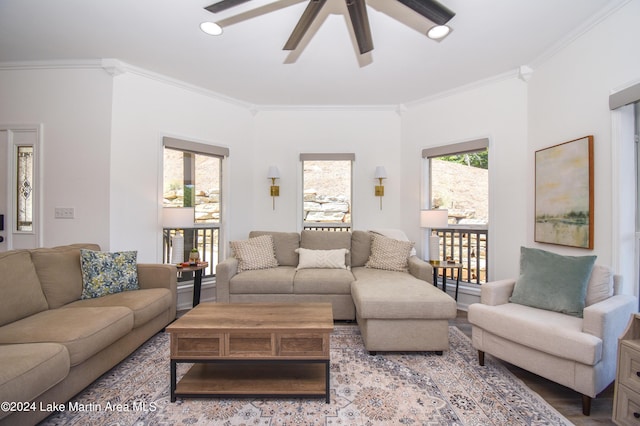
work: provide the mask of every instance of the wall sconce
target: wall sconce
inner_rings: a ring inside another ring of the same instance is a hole
[[[429,210],[421,210],[420,215],[420,226],[423,228],[430,228],[432,232],[429,238],[429,261],[439,261],[439,253],[440,239],[436,231],[437,228],[448,228],[448,210],[444,209],[431,209]]]
[[[194,207],[165,207],[163,210],[163,217],[162,222],[163,228],[171,230],[176,230],[175,234],[171,237],[171,263],[175,264],[184,262],[184,238],[182,230],[186,228],[193,228],[195,217]]]
[[[273,206],[273,210],[275,210],[275,197],[279,196],[279,186],[275,185],[275,180],[280,178],[279,172],[278,168],[274,166],[270,166],[268,172],[267,179],[271,179],[270,194],[272,198]]]
[[[387,178],[386,171],[384,167],[382,166],[377,166],[375,170],[375,173],[374,178],[379,180],[379,185],[375,185],[375,196],[381,197],[380,198],[380,210],[382,210],[382,198],[384,195],[384,187],[382,184],[382,180]]]

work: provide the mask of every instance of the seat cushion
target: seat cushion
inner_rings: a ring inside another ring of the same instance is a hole
[[[70,361],[68,352],[65,346],[57,343],[34,343],[32,344],[22,344],[0,345],[0,387],[0,401],[24,402],[31,401],[64,379],[70,371]],[[10,413],[0,410],[0,419]]]
[[[4,326],[0,328],[0,344],[17,343],[30,343],[53,342],[65,345],[69,353],[71,366],[78,365],[101,350],[110,345],[131,331],[133,327],[133,312],[125,307],[76,307],[47,310]]]
[[[360,267],[351,269],[356,279],[351,285],[351,291],[358,315],[363,318],[372,319],[407,319],[411,318],[432,319],[444,319],[455,318],[457,313],[456,301],[445,293],[429,283],[418,279],[407,273],[372,269]]]
[[[294,280],[294,294],[350,294],[351,290],[351,283],[355,280],[353,275],[349,270],[343,269],[303,269],[296,272]]]
[[[513,303],[509,303],[493,306],[476,303],[469,306],[468,319],[471,324],[503,338],[554,356],[576,361],[588,365],[595,365],[602,358],[602,340],[595,336],[582,332],[583,319],[573,316]]]
[[[280,266],[275,268],[245,271],[232,277],[230,281],[229,290],[230,294],[282,294],[293,293],[293,284],[296,271],[295,267],[291,266]]]
[[[65,306],[65,308],[86,307],[104,307],[123,306],[128,308],[133,311],[134,321],[133,327],[136,328],[147,323],[151,320],[169,309],[172,302],[171,291],[165,288],[157,288],[153,289],[144,289],[113,294],[105,296],[99,298],[80,300]]]

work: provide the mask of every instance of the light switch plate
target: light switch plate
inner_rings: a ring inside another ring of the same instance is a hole
[[[56,207],[54,213],[54,217],[57,219],[73,219],[74,217],[74,208],[72,207]]]

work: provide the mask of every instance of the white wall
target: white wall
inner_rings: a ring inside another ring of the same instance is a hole
[[[611,265],[623,274],[626,292],[637,294],[637,286],[634,282],[633,266],[629,261],[619,265],[613,254],[622,250],[633,252],[633,244],[625,248],[613,246],[619,239],[614,235],[620,225],[622,233],[633,232],[634,223],[620,224],[614,216],[615,205],[620,197],[632,197],[634,189],[633,176],[628,176],[628,183],[614,189],[613,176],[619,162],[625,159],[613,157],[611,114],[608,107],[608,97],[613,90],[640,78],[640,57],[639,53],[640,27],[636,18],[640,15],[640,1],[635,0],[628,3],[622,8],[558,53],[536,68],[529,83],[528,132],[528,181],[527,240],[530,245],[566,254],[577,255],[594,254],[598,256],[597,263]],[[534,154],[536,150],[581,137],[587,135],[594,135],[595,220],[594,251],[537,244],[533,243],[533,174]]]
[[[403,173],[401,162],[400,117],[394,110],[359,110],[355,107],[340,109],[312,109],[272,111],[260,111],[255,118],[255,139],[253,163],[255,172],[251,186],[256,190],[253,207],[253,229],[299,231],[302,223],[302,170],[299,153],[354,153],[353,178],[352,222],[355,229],[362,230],[377,228],[398,227],[403,207],[401,203],[401,181]],[[280,195],[276,200],[276,207],[274,212],[269,194],[270,181],[266,178],[269,165],[276,165],[280,171]],[[389,178],[382,182],[386,188],[381,211],[378,197],[374,196],[374,187],[378,181],[373,177],[377,165],[385,166]]]
[[[109,156],[111,112],[111,77],[100,68],[87,69],[33,69],[0,71],[0,123],[6,125],[43,124],[42,164],[43,200],[42,208],[43,220],[43,246],[52,246],[80,242],[93,242],[107,248],[109,244]],[[54,219],[54,207],[74,207],[75,219]]]
[[[252,131],[252,117],[248,109],[186,88],[130,73],[124,73],[114,78],[112,139],[111,144],[110,221],[110,250],[137,249],[139,261],[157,262],[162,260],[161,196],[162,192],[162,136],[170,136],[230,148],[230,155],[224,164],[224,182],[231,182],[231,188],[223,188],[223,196],[228,207],[223,213],[228,224],[226,239],[244,238],[246,224],[252,222],[253,174]]]
[[[403,208],[402,224],[413,241],[423,241],[423,230],[419,229],[418,211],[429,203],[420,196],[427,190],[422,186],[424,168],[421,153],[422,149],[472,140],[485,137],[489,138],[489,183],[490,201],[489,224],[489,259],[490,279],[499,279],[517,276],[519,265],[519,247],[526,244],[526,201],[527,193],[526,158],[526,118],[527,84],[513,76],[411,106],[403,116]]]

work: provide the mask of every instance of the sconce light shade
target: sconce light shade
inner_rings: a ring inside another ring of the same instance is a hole
[[[279,179],[280,177],[279,171],[277,167],[275,166],[270,166],[268,171],[268,175],[267,178],[272,179]]]
[[[420,226],[423,228],[431,228],[432,232],[429,238],[429,260],[434,261],[440,260],[439,257],[440,239],[434,229],[448,227],[448,210],[444,209],[431,209],[429,210],[421,210],[420,215]]]
[[[385,179],[387,178],[386,171],[384,167],[385,166],[377,166],[375,170],[375,175],[373,176],[377,179]]]

